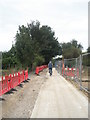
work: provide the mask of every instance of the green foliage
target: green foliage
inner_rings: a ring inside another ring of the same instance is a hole
[[[19,30],[16,35],[16,45],[15,43],[16,50],[16,54],[18,59],[23,66],[31,66],[33,58],[33,53],[34,55],[33,50],[33,49],[30,35],[28,30],[25,26],[21,26],[21,28],[19,25]]]
[[[90,47],[88,47],[87,52],[90,53]]]
[[[72,41],[67,43],[63,43],[61,44],[63,52],[63,54],[64,58],[68,59],[72,58],[76,58],[79,57],[79,56],[82,52],[82,48],[83,48],[81,44],[78,44],[76,40],[72,40]]]
[[[84,55],[82,60],[82,64],[85,66],[90,66],[90,54],[86,54],[88,55]]]
[[[11,46],[13,47],[7,52],[3,52],[3,68],[5,68],[5,66],[14,67],[12,66],[17,65],[18,69],[22,67],[27,68],[25,67],[33,68],[33,69],[37,66],[44,64],[48,64],[48,63],[51,59],[57,55],[59,55],[63,54],[64,58],[74,58],[78,57],[81,53],[83,48],[81,44],[78,44],[76,40],[72,40],[71,42],[65,43],[60,44],[55,36],[55,32],[49,26],[45,25],[41,26],[39,21],[33,21],[29,24],[26,25],[28,26],[21,25],[23,26],[19,26],[18,30],[15,37],[15,46]]]
[[[44,64],[47,64],[51,58],[58,54],[60,54],[60,50],[61,48],[58,41],[57,40],[54,35],[55,35],[55,34],[49,26],[41,26],[40,28],[40,22],[38,21],[34,22],[34,20],[31,24],[27,24],[27,27],[23,25],[20,27],[19,25],[19,29],[16,35],[16,42],[15,44],[17,56],[18,59],[22,65],[31,67]]]
[[[51,29],[50,27],[46,26],[42,26],[40,30],[41,32],[41,38],[42,44],[41,45],[41,49],[40,53],[44,56],[46,64],[47,63],[51,60],[51,58],[58,54],[61,54],[61,48],[58,41],[57,40],[54,36],[55,34]]]
[[[43,57],[43,56],[35,54],[34,60],[33,63],[33,68],[35,68],[37,66],[43,65],[41,64],[45,62],[45,61]]]
[[[3,52],[2,55],[2,65],[3,69],[6,69],[10,67],[13,67],[17,64],[19,64],[16,56],[16,50],[14,46],[12,46],[12,48],[7,52]]]

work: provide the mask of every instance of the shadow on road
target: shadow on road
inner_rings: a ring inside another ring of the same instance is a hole
[[[23,88],[23,85],[21,84],[17,85],[22,88]]]
[[[0,101],[5,101],[5,99],[4,98],[0,98]]]
[[[14,94],[14,91],[18,91],[16,89],[12,88],[11,90],[4,94],[7,94],[5,95],[10,94]]]

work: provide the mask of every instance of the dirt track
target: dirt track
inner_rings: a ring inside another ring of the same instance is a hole
[[[2,101],[2,117],[5,118],[30,118],[33,108],[39,92],[42,84],[44,84],[44,83],[46,80],[47,79],[45,74],[47,70],[45,70],[39,74],[41,75],[39,76],[34,75],[36,74],[32,74],[31,76],[29,75],[30,80],[28,80],[28,81],[24,83],[24,82],[19,86],[18,86],[14,89],[8,93],[4,95],[3,96],[1,100],[0,101],[1,103]]]

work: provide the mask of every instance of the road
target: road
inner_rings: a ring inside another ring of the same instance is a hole
[[[70,82],[66,81],[63,77],[59,75],[55,69],[53,69],[53,75],[51,76],[50,77],[47,71],[47,74],[48,78],[46,82],[42,86],[38,96],[33,110],[31,116],[31,118],[88,118],[88,98],[80,91],[73,86]]]

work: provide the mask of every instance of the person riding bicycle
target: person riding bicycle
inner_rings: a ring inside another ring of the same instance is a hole
[[[52,62],[50,61],[48,65],[50,76],[52,75]]]

